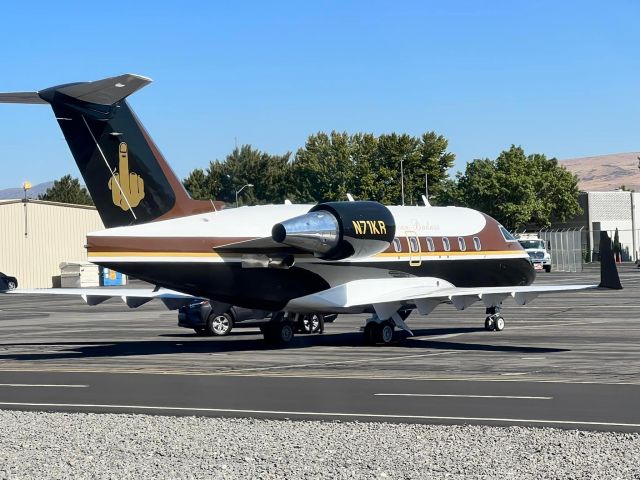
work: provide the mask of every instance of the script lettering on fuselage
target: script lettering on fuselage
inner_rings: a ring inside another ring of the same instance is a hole
[[[353,220],[352,223],[354,230],[357,235],[382,235],[387,233],[386,226],[385,222],[380,220]]]

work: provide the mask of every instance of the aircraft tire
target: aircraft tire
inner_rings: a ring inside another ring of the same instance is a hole
[[[374,322],[370,322],[365,325],[363,333],[363,340],[366,345],[375,345],[377,342],[377,336],[378,324]]]
[[[493,316],[487,316],[485,320],[485,325],[484,323],[485,329],[485,330],[490,331],[494,330],[494,321],[492,317]]]
[[[394,339],[394,327],[393,323],[389,321],[385,321],[378,326],[377,333],[378,338],[379,342],[385,345],[388,345],[392,343]]]
[[[503,317],[501,315],[497,315],[494,319],[494,331],[500,331],[504,330],[505,326],[505,322]]]
[[[320,329],[321,321],[320,317],[323,314],[319,313],[311,313],[309,314],[299,315],[299,319],[296,325],[299,332],[306,334],[318,333]]]
[[[289,344],[293,340],[294,334],[294,329],[292,324],[288,322],[279,322],[267,326],[263,331],[265,341],[270,344],[283,346]]]

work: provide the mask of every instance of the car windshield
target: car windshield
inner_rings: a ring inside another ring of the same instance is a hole
[[[524,249],[544,249],[544,241],[542,240],[519,240],[519,242]]]

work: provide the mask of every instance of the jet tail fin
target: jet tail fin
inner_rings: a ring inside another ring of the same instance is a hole
[[[621,284],[613,253],[612,244],[611,240],[606,231],[601,231],[600,236],[600,257],[601,279],[598,287],[612,289],[621,289],[623,288]]]
[[[0,93],[0,103],[49,103],[52,108],[93,200],[106,228],[136,224],[213,211],[224,204],[192,200],[126,101],[126,97],[152,82],[147,78],[131,73],[96,81],[59,85],[36,92]]]

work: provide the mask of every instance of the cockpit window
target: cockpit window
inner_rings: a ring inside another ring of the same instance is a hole
[[[506,227],[500,226],[499,228],[502,235],[505,240],[509,242],[514,241],[514,242],[518,240],[505,228]]]

